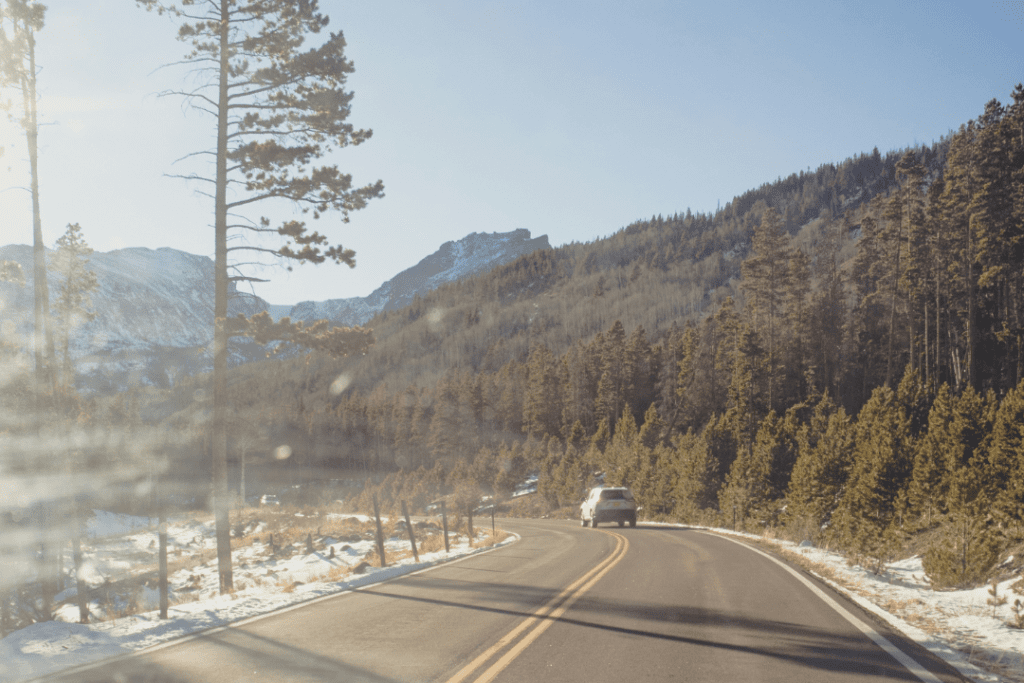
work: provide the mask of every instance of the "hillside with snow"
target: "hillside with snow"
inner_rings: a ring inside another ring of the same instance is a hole
[[[134,384],[169,386],[179,377],[210,369],[211,358],[208,347],[212,340],[214,300],[213,260],[173,249],[130,248],[91,254],[88,267],[97,275],[98,289],[91,295],[95,318],[71,331],[70,352],[78,363],[78,387],[101,392]],[[340,326],[363,324],[380,311],[397,309],[443,284],[486,271],[538,249],[550,248],[546,235],[532,240],[527,229],[504,233],[474,233],[459,241],[445,243],[439,250],[382,285],[368,297],[317,302],[307,301],[291,307],[276,305],[233,288],[229,313],[251,315],[266,310],[277,319],[285,316],[304,321],[327,319]],[[33,325],[32,247],[25,245],[0,246],[0,261],[18,261],[26,278],[24,286],[0,282],[0,311],[3,317],[4,334],[14,337],[26,349]],[[231,363],[238,364],[264,357],[263,349],[236,339],[231,346]],[[51,302],[56,294],[55,282],[50,282]]]
[[[533,239],[525,228],[506,233],[472,233],[461,240],[445,242],[437,251],[383,284],[368,296],[315,302],[310,301],[302,302],[293,307],[289,314],[292,319],[308,321],[328,319],[340,325],[362,325],[379,312],[400,309],[410,304],[414,299],[445,284],[485,272],[537,250],[551,248],[546,235]]]

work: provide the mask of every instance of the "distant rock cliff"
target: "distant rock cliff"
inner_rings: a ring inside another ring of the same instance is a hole
[[[473,233],[458,241],[445,242],[436,252],[425,258],[416,265],[400,273],[366,297],[327,300],[322,302],[302,302],[293,307],[289,314],[292,320],[312,320],[327,319],[342,325],[358,325],[364,323],[381,311],[400,309],[411,303],[415,297],[433,290],[446,283],[488,271],[539,249],[551,249],[547,236],[532,238],[525,228],[506,233]]]

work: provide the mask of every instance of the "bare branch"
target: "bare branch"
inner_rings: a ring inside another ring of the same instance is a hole
[[[196,175],[197,174],[164,174],[165,177],[181,179],[188,181],[200,181],[212,184],[216,183],[215,179],[208,178]]]

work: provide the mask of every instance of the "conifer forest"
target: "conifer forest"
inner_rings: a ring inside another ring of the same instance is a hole
[[[383,313],[369,323],[377,343],[363,356],[338,361],[315,353],[236,368],[231,381],[232,407],[248,423],[266,425],[265,444],[288,441],[294,465],[369,471],[386,506],[405,498],[419,507],[442,495],[507,497],[522,478],[536,472],[545,508],[574,516],[586,490],[598,481],[632,487],[647,518],[711,523],[811,540],[880,566],[915,547],[936,586],[960,586],[984,581],[1002,553],[1024,541],[1024,91],[1018,84],[1007,106],[992,100],[975,119],[933,144],[881,154],[878,150],[773,181],[736,198],[714,214],[681,213],[638,221],[603,239],[537,252],[483,276],[443,287],[402,310]],[[179,404],[205,380],[195,377],[176,388]]]
[[[316,473],[361,473],[387,509],[404,500],[416,511],[445,494],[469,503],[486,494],[505,500],[526,476],[537,474],[539,511],[575,517],[586,490],[598,482],[633,487],[644,518],[715,524],[811,541],[880,567],[914,548],[937,587],[984,583],[1005,553],[1024,544],[1024,86],[1017,85],[1007,105],[993,100],[976,117],[937,142],[882,154],[877,150],[765,183],[709,214],[686,211],[637,221],[606,237],[535,252],[480,276],[443,286],[402,309],[382,313],[369,322],[375,342],[364,354],[339,359],[321,351],[282,351],[264,361],[230,368],[227,460]],[[106,397],[79,396],[63,382],[60,395],[76,422],[122,425],[129,431],[153,424],[180,437],[178,445],[164,450],[172,473],[209,468],[209,436],[199,418],[211,393],[209,375],[182,378],[174,387]]]

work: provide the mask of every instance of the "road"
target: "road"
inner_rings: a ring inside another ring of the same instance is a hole
[[[944,681],[964,681],[952,668],[892,631],[837,594],[734,540],[691,529],[655,527],[585,529],[568,521],[506,520],[503,527],[522,536],[518,543],[412,575],[232,626],[90,670],[70,672],[52,680],[184,682],[277,681],[435,681],[439,683],[488,683],[642,681],[787,681]],[[874,641],[899,650],[896,655],[920,670],[913,674]]]

